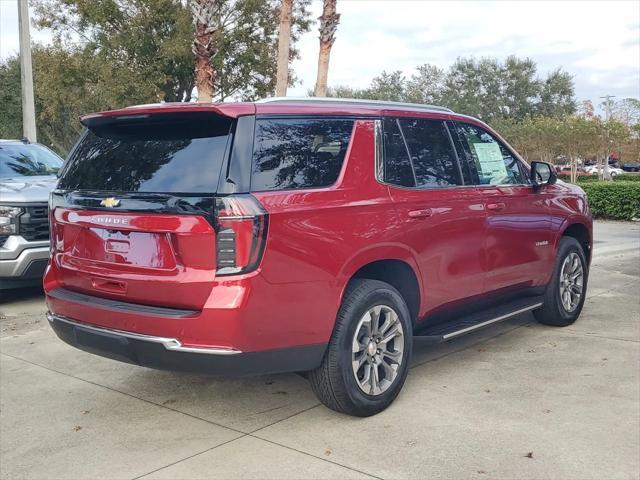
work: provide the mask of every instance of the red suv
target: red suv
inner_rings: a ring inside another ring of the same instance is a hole
[[[88,115],[81,120],[87,128],[71,153],[50,201],[51,259],[44,281],[51,326],[62,340],[81,349],[118,360],[156,368],[219,374],[305,373],[320,401],[334,410],[360,416],[372,415],[386,408],[398,394],[406,378],[415,335],[429,342],[441,342],[530,310],[541,323],[566,327],[577,319],[584,303],[592,241],[592,222],[586,196],[580,188],[556,180],[554,168],[543,162],[527,165],[511,147],[482,122],[439,107],[362,101],[272,99],[253,103],[150,105]]]

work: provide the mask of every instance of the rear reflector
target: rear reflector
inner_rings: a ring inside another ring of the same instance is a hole
[[[257,200],[252,195],[234,195],[216,198],[216,231],[217,275],[234,275],[247,273],[258,268],[263,253],[267,229],[267,214]]]

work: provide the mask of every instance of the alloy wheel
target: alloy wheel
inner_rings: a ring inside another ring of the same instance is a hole
[[[355,330],[352,346],[352,371],[361,390],[368,395],[379,395],[385,392],[393,383],[397,377],[403,360],[404,344],[404,330],[397,312],[391,307],[384,305],[379,305],[370,308],[361,318]]]
[[[569,313],[573,312],[578,306],[581,300],[583,294],[584,274],[582,263],[577,253],[571,252],[564,260],[560,272],[560,280],[559,285],[561,302],[564,309]]]

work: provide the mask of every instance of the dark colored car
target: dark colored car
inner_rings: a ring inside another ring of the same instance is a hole
[[[228,375],[304,371],[320,401],[334,410],[360,416],[373,415],[391,404],[405,381],[412,351],[412,337],[419,335],[425,342],[441,342],[530,310],[544,324],[566,326],[575,321],[583,307],[592,242],[592,221],[585,193],[578,187],[558,181],[550,164],[535,162],[530,168],[511,147],[482,122],[439,107],[359,101],[273,99],[254,103],[207,104],[168,104],[128,108],[83,117],[86,130],[69,156],[51,200],[52,256],[44,282],[51,326],[62,340],[92,353],[149,367]]]
[[[633,173],[636,172],[640,172],[640,163],[625,163],[621,165],[621,169],[625,171],[625,172],[629,172]]]
[[[30,286],[41,285],[43,274],[49,258],[48,198],[57,181],[56,174],[63,163],[63,159],[43,145],[19,140],[0,140],[0,290]]]

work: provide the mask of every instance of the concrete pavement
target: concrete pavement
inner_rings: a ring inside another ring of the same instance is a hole
[[[537,325],[530,313],[434,348],[419,347],[403,392],[389,409],[373,418],[359,419],[339,415],[318,404],[304,379],[293,374],[228,380],[150,370],[104,359],[76,350],[58,340],[45,322],[42,297],[38,290],[11,295],[0,304],[0,478],[526,478],[599,479],[640,479],[640,224],[597,221],[595,249],[587,300],[582,316],[573,326],[561,329]]]

